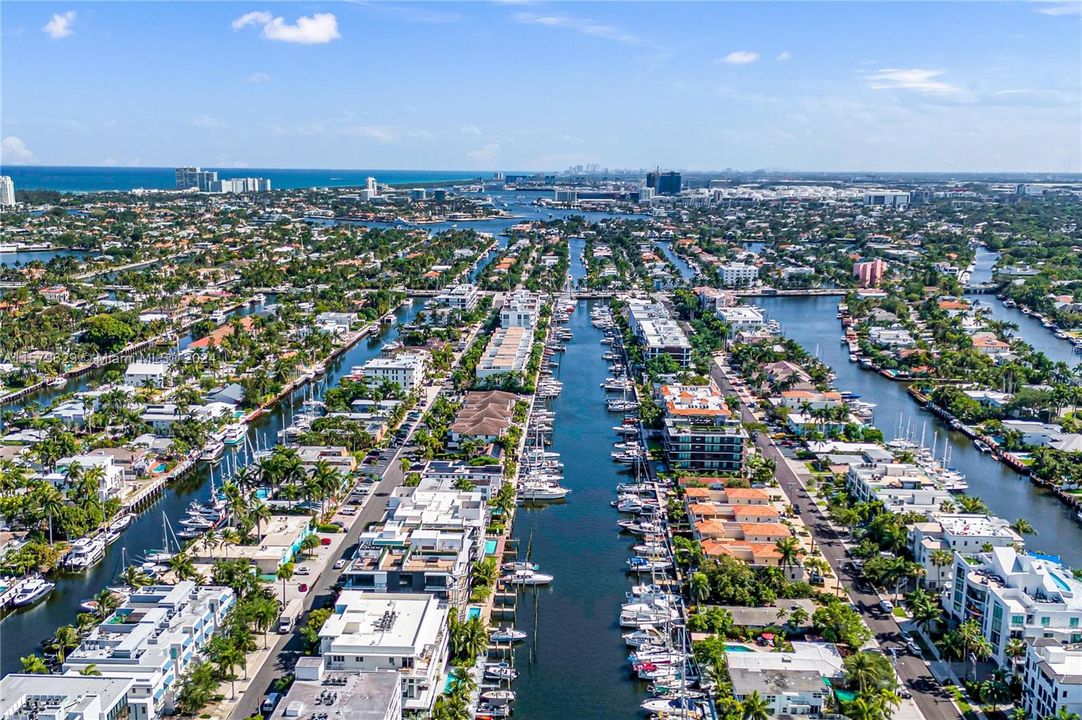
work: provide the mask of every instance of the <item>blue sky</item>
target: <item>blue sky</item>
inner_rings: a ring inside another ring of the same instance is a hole
[[[656,165],[689,169],[1079,171],[1082,163],[1082,2],[947,2],[443,3],[4,2],[1,22],[0,130],[4,163],[14,164],[447,169],[559,169],[582,162],[629,169]]]

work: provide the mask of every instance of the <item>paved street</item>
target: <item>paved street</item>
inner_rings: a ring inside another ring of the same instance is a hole
[[[805,524],[813,533],[821,551],[884,651],[890,653],[893,649],[897,651],[896,669],[903,684],[908,688],[921,712],[927,720],[958,720],[960,714],[947,693],[940,689],[925,661],[907,652],[896,617],[879,609],[880,598],[867,583],[855,575],[847,565],[849,558],[841,538],[822,513],[805,488],[803,480],[794,468],[795,463],[785,456],[768,434],[759,432],[755,442],[764,455],[777,463],[777,480],[791,503],[800,508],[799,513]],[[726,376],[718,366],[711,368],[711,376],[725,394],[736,392]],[[751,423],[759,421],[747,407],[741,406],[742,421]]]
[[[402,446],[381,451],[379,460],[371,466],[362,465],[360,469],[380,476],[380,480],[370,486],[370,493],[362,509],[348,521],[344,542],[339,547],[341,551],[323,559],[324,563],[312,581],[311,588],[304,598],[304,614],[314,607],[325,607],[333,603],[337,593],[332,588],[339,581],[340,571],[332,569],[336,560],[352,558],[360,534],[372,523],[382,520],[386,512],[389,494],[405,480],[399,459],[410,449],[408,439]],[[239,699],[230,716],[235,720],[246,718],[258,712],[263,699],[271,689],[274,680],[291,672],[305,645],[299,632],[295,631],[291,634],[278,636],[270,660],[264,663],[254,677],[247,690]],[[440,394],[443,383],[426,387],[425,401],[416,409],[423,416]],[[467,349],[477,336],[479,328],[475,328],[465,340]],[[411,438],[418,424],[406,421],[403,426],[409,426]],[[460,359],[462,353],[455,353],[454,364]],[[303,615],[298,627],[305,621]]]

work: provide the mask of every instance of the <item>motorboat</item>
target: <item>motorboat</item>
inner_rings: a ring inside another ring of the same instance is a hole
[[[226,445],[236,445],[242,443],[246,437],[248,429],[246,423],[233,423],[226,426],[223,431],[223,437],[222,442]]]
[[[692,718],[699,718],[703,716],[701,707],[690,698],[684,697],[667,699],[659,698],[648,699],[642,702],[640,706],[644,711],[649,713],[664,714],[669,717]]]
[[[537,586],[550,584],[554,579],[552,575],[542,573],[532,570],[517,570],[502,577],[502,581],[509,584],[523,586]]]
[[[643,627],[632,632],[623,634],[622,636],[628,646],[634,648],[663,645],[668,639],[665,633],[653,627]]]
[[[112,597],[116,600],[118,604],[122,604],[128,600],[130,596],[128,592],[115,588],[108,588]],[[80,603],[80,609],[89,612],[98,612],[99,608],[99,602],[95,599],[91,598]]]
[[[65,565],[74,570],[88,569],[103,558],[106,548],[106,544],[103,538],[84,538],[77,540],[72,544],[71,549],[65,559]]]
[[[49,380],[46,384],[50,387],[58,388],[66,385],[68,380],[65,376],[58,376]]]
[[[570,493],[570,490],[554,483],[548,482],[525,482],[519,490],[519,497],[525,501],[553,501],[562,499]]]
[[[490,640],[497,643],[504,642],[512,643],[524,641],[528,636],[527,632],[508,627],[506,628],[499,628],[490,632]]]
[[[225,448],[224,442],[213,438],[203,449],[200,456],[201,459],[208,462],[217,462],[223,457]]]
[[[672,568],[672,561],[662,558],[654,558],[639,556],[633,556],[627,560],[627,568],[628,572],[637,573],[645,573],[666,571]]]
[[[501,567],[501,569],[506,572],[529,571],[537,571],[540,569],[539,565],[532,563],[520,561],[504,563]]]
[[[24,583],[17,594],[13,597],[12,602],[13,606],[18,607],[24,607],[32,605],[40,601],[49,595],[55,587],[55,583],[49,582],[40,577],[33,577]]]
[[[109,531],[114,531],[118,532],[122,531],[128,527],[134,519],[135,515],[131,513],[127,513],[114,520],[108,527]]]
[[[616,412],[620,412],[635,411],[639,409],[639,403],[633,400],[631,400],[616,398],[618,399],[611,399],[606,402],[606,406],[609,411]]]
[[[660,524],[654,521],[639,519],[619,520],[618,524],[622,529],[632,534],[639,535],[653,534],[661,531]]]
[[[514,691],[508,690],[491,690],[480,693],[480,700],[492,706],[503,706],[514,702],[516,698]]]
[[[505,661],[500,663],[490,663],[485,665],[484,672],[484,677],[488,679],[503,681],[509,681],[514,680],[517,676],[517,672]]]

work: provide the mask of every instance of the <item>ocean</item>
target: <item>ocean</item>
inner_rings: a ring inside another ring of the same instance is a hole
[[[50,190],[64,192],[128,191],[136,188],[157,189],[173,189],[175,185],[174,167],[120,167],[16,166],[0,166],[0,175],[11,176],[17,190]],[[222,179],[241,177],[263,177],[271,179],[273,190],[318,187],[364,186],[367,177],[375,177],[379,182],[393,184],[422,184],[492,178],[492,173],[473,171],[390,170],[368,169],[338,170],[334,169],[202,168],[208,170],[217,170]]]

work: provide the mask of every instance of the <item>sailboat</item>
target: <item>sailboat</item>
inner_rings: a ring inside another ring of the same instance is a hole
[[[149,562],[158,563],[167,563],[177,554],[172,551],[169,536],[172,531],[166,512],[162,511],[163,525],[163,540],[161,549],[148,552],[144,559]],[[179,550],[180,544],[176,539],[174,534],[174,544]]]

